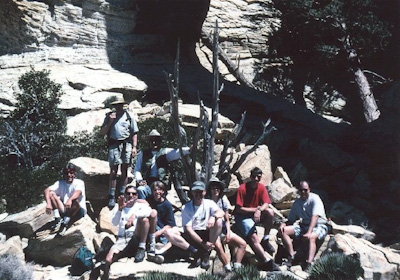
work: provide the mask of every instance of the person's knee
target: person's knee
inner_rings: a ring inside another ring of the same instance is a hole
[[[257,233],[254,233],[250,235],[249,238],[250,242],[253,244],[255,244],[259,242],[259,239]]]
[[[158,215],[157,210],[153,209],[152,210],[150,216],[150,218],[155,219],[157,216]]]

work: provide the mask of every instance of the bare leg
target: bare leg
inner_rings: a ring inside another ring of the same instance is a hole
[[[149,230],[150,226],[149,219],[147,218],[141,218],[137,220],[136,233],[138,237],[139,235],[139,242],[142,243],[146,243],[147,237]]]
[[[58,209],[61,215],[64,216],[65,212],[65,209],[64,204],[60,199],[55,193],[51,191],[50,194],[50,198],[53,208],[54,209]]]
[[[110,250],[107,255],[105,260],[104,271],[104,275],[107,275],[108,277],[109,273],[110,267],[113,262],[113,260],[114,254],[118,254],[120,252],[117,250],[110,249]]]
[[[110,188],[114,188],[115,190],[117,183],[116,181],[118,169],[118,165],[113,165],[115,166],[110,166],[110,171],[109,182],[109,186]]]
[[[128,164],[124,163],[122,164],[121,165],[121,183],[120,187],[125,187],[128,183],[127,171],[128,169]]]
[[[263,224],[265,231],[264,235],[268,235],[272,227],[273,223],[273,221],[274,213],[272,209],[265,209],[267,210],[263,211],[261,218],[261,223]]]
[[[235,258],[235,262],[240,263],[241,263],[245,254],[246,246],[246,242],[239,236],[232,232],[231,233],[231,237],[229,242],[227,243],[236,247],[237,247],[236,255]]]
[[[250,245],[255,253],[260,259],[265,260],[266,260],[266,258],[264,250],[260,243],[257,233],[253,233],[250,237]]]
[[[229,260],[227,255],[224,250],[222,243],[220,240],[221,239],[218,239],[215,244],[215,249],[217,254],[219,258],[223,264],[224,265],[225,265],[229,264]]]
[[[290,256],[293,256],[295,252],[294,253],[293,243],[291,237],[292,236],[294,236],[294,228],[291,226],[286,226],[282,229],[281,234],[283,243]]]
[[[181,235],[179,231],[173,228],[169,228],[171,229],[167,229],[164,234],[166,238],[170,241],[171,244],[180,248],[186,250],[188,249],[190,245]]]
[[[308,262],[311,263],[312,263],[316,252],[316,241],[318,237],[319,236],[315,233],[312,233],[310,239],[308,240],[309,242],[309,249]]]
[[[220,235],[222,231],[222,219],[217,219],[215,222],[214,226],[212,228],[211,227],[209,232],[210,234],[209,238],[211,243],[215,244]]]

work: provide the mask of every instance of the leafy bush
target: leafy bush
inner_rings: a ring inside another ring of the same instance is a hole
[[[214,273],[212,274],[210,273],[204,272],[200,274],[196,277],[196,280],[220,280],[224,279],[224,278]]]
[[[23,262],[15,255],[6,253],[0,256],[0,279],[9,280],[33,280],[34,278],[33,273],[33,269],[32,265]]]
[[[45,162],[53,159],[59,155],[60,151],[60,145],[64,139],[64,134],[66,130],[66,115],[58,106],[62,92],[61,85],[57,84],[50,80],[48,70],[36,71],[33,69],[20,77],[18,84],[22,91],[17,97],[16,109],[11,115],[9,120],[3,120],[0,124],[0,137],[2,144],[0,150],[7,159],[15,162],[18,167],[24,167],[32,170],[36,167],[40,166]]]
[[[193,279],[193,277],[185,276],[177,274],[172,273],[168,273],[159,271],[149,271],[151,272],[147,272],[144,276],[139,279],[144,280],[186,280]]]
[[[278,273],[280,274],[275,274],[269,279],[272,280],[297,280],[300,278],[297,278],[294,276],[290,274],[286,273]]]
[[[51,184],[60,178],[61,170],[70,159],[80,156],[88,156],[103,159],[107,159],[106,141],[99,133],[99,128],[92,133],[84,133],[71,137],[65,135],[66,127],[66,115],[58,106],[62,92],[61,85],[57,84],[50,80],[48,70],[37,71],[33,69],[20,77],[19,84],[22,92],[17,98],[16,108],[8,120],[0,120],[0,140],[2,144],[0,148],[0,198],[4,198],[7,203],[6,211],[12,213],[21,211],[42,201],[45,185]]]
[[[231,278],[229,279],[234,280],[261,280],[262,278],[259,271],[256,267],[249,265],[247,266],[243,266],[239,269],[235,270]]]
[[[364,275],[364,272],[361,266],[358,254],[346,255],[342,253],[335,252],[326,254],[316,261],[309,271],[309,280],[327,280],[325,279],[334,280],[355,280]]]

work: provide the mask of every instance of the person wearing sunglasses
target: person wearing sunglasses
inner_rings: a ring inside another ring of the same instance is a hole
[[[310,187],[308,181],[301,181],[299,185],[298,190],[300,196],[293,204],[288,217],[288,225],[284,223],[279,226],[279,233],[282,238],[285,247],[289,254],[288,261],[289,266],[295,258],[296,253],[293,246],[292,237],[297,239],[302,238],[308,241],[309,245],[308,252],[308,258],[302,265],[304,270],[308,269],[312,264],[316,253],[316,241],[324,239],[328,233],[327,220],[323,203],[321,199],[317,194],[310,192]],[[294,223],[299,220],[300,220],[300,223]]]
[[[130,256],[136,252],[135,257],[135,263],[141,262],[144,260],[146,248],[146,241],[152,221],[155,225],[155,220],[150,217],[154,215],[153,211],[147,202],[147,201],[138,199],[138,193],[136,188],[132,185],[128,185],[125,190],[125,194],[118,197],[117,201],[118,205],[114,207],[111,213],[111,220],[112,224],[118,227],[117,241],[111,248],[107,254],[102,279],[108,279],[110,266],[115,261],[121,258]]]

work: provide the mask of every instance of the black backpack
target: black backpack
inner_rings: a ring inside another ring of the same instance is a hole
[[[70,268],[70,274],[73,276],[80,276],[85,272],[93,269],[94,265],[94,253],[91,252],[88,247],[84,246],[83,246],[78,249],[73,258],[72,264]]]

